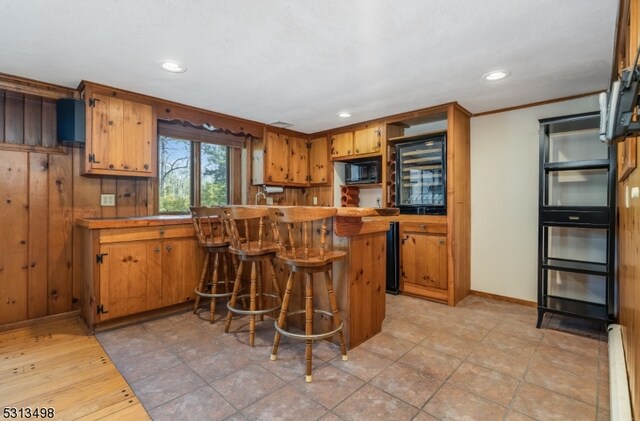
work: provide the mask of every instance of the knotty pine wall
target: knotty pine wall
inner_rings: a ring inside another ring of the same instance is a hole
[[[71,311],[81,297],[82,273],[80,236],[74,221],[80,217],[140,216],[154,214],[153,180],[121,178],[88,178],[79,176],[81,149],[57,148],[55,140],[55,99],[0,89],[0,325]],[[100,207],[100,193],[116,193],[116,207]],[[73,91],[61,92],[57,96],[72,96]]]
[[[63,153],[50,153],[4,150],[0,144],[0,266],[0,325],[70,311],[75,308],[74,304],[80,299],[82,290],[82,275],[80,235],[74,220],[81,217],[142,216],[152,214],[152,181],[141,179],[89,178],[79,176],[80,149],[67,150]],[[116,207],[100,207],[100,193],[116,193]]]

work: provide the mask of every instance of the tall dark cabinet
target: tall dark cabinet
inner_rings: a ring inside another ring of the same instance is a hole
[[[597,112],[540,120],[540,170],[539,193],[538,256],[538,312],[537,327],[540,327],[545,311],[590,319],[607,323],[614,321],[616,317],[615,248],[615,232],[616,220],[615,191],[616,157],[615,146],[608,146],[599,140],[599,127],[600,117]]]

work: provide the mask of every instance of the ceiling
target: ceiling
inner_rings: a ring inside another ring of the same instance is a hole
[[[0,72],[76,88],[83,79],[265,123],[279,120],[295,124],[292,129],[308,133],[453,101],[476,113],[603,90],[608,86],[612,63],[618,0],[330,0],[312,1],[290,0],[47,0],[0,0]],[[160,69],[158,63],[165,58],[179,61],[187,67],[186,73],[172,74]],[[485,82],[480,76],[495,69],[506,69],[512,74],[500,82]],[[336,115],[345,110],[353,116],[344,120]]]

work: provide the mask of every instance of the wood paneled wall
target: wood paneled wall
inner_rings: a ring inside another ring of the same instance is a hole
[[[52,148],[56,147],[55,129],[56,109],[56,103],[54,99],[0,89],[0,143],[11,145],[23,145],[48,147]]]
[[[153,181],[145,179],[88,178],[79,176],[81,150],[63,148],[56,145],[55,97],[73,96],[75,91],[66,89],[43,91],[43,96],[21,92],[21,88],[32,92],[42,88],[35,83],[28,86],[15,86],[17,90],[0,89],[0,325],[70,311],[81,296],[82,274],[80,237],[75,227],[75,219],[80,217],[142,216],[152,214],[154,206]],[[116,193],[116,207],[100,207],[100,193]]]
[[[634,419],[640,420],[640,199],[630,199],[628,208],[625,202],[625,196],[630,188],[640,186],[640,169],[636,168],[624,179],[619,181],[617,193],[618,203],[618,257],[619,305],[619,322],[622,326],[624,347],[634,415]],[[640,42],[640,0],[623,1],[623,10],[627,10],[626,17],[628,21],[620,22],[619,29],[624,35],[618,41],[619,54],[623,57],[621,67],[629,66],[634,58]],[[625,162],[630,161],[635,157],[635,163],[639,162],[638,149],[629,148],[631,139],[617,145],[620,152],[626,150],[634,156],[626,156],[624,163],[621,158],[619,153],[618,166],[624,168]]]
[[[147,180],[79,177],[80,149],[51,153],[5,150],[0,149],[0,276],[0,324],[10,323],[70,311],[81,296],[82,276],[80,235],[75,228],[75,219],[79,217],[142,216],[152,214],[152,184]],[[100,207],[100,193],[116,193],[116,207]]]

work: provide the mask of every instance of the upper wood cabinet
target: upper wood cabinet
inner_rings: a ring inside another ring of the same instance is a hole
[[[381,151],[381,132],[380,127],[376,125],[377,126],[369,126],[359,130],[354,131],[353,143],[354,155],[377,153]]]
[[[306,185],[308,180],[309,170],[309,157],[308,142],[306,139],[289,136],[285,138],[288,140],[289,150],[289,163],[288,180],[289,184],[302,185]]]
[[[329,181],[329,169],[330,167],[328,157],[328,139],[327,136],[316,138],[310,140],[309,157],[309,183],[312,185],[326,185]]]
[[[331,136],[331,159],[355,158],[362,155],[380,154],[382,149],[381,129],[379,125],[368,125],[363,128],[342,133],[336,133]]]
[[[338,158],[347,157],[353,155],[353,132],[346,132],[344,133],[335,134],[331,136],[331,158],[334,159]]]
[[[312,185],[327,185],[329,178],[329,168],[326,137],[318,138],[310,142],[305,138],[285,133],[278,133],[270,131],[266,131],[264,138],[253,141],[252,150],[252,185],[271,185],[301,187]]]
[[[122,98],[115,93],[109,94],[87,90],[87,139],[83,164],[81,168],[82,174],[89,175],[113,175],[148,177],[153,177],[157,174],[156,156],[157,132],[156,121],[152,106]]]

